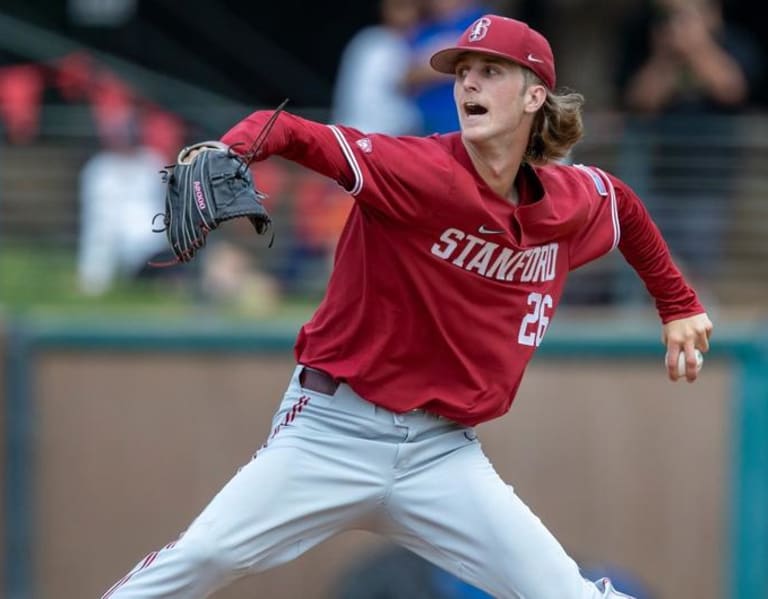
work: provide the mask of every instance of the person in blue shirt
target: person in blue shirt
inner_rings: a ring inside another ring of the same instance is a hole
[[[446,133],[459,130],[459,123],[453,96],[453,77],[438,73],[429,66],[429,57],[437,50],[451,45],[462,33],[469,26],[488,11],[488,7],[473,0],[427,0],[427,18],[417,26],[411,36],[412,60],[412,67],[406,77],[406,82],[421,115],[422,134]]]

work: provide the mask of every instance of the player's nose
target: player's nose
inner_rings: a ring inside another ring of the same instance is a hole
[[[474,71],[474,70],[469,69],[465,75],[462,80],[462,86],[464,90],[469,91],[479,91],[479,81],[477,76]]]

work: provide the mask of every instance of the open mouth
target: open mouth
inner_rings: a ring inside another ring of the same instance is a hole
[[[464,111],[467,116],[474,116],[486,114],[488,112],[487,108],[480,104],[475,102],[465,102],[463,105]]]

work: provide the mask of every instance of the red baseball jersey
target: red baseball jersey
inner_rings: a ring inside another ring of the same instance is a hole
[[[704,311],[670,258],[666,245],[639,200],[625,184],[598,169],[582,166],[521,166],[516,182],[520,200],[517,206],[493,192],[475,170],[458,134],[426,137],[397,137],[364,133],[347,127],[322,125],[282,112],[257,159],[279,154],[338,181],[356,200],[337,246],[334,265],[325,296],[311,320],[302,327],[295,348],[297,362],[321,369],[346,382],[365,399],[399,413],[419,408],[471,426],[508,412],[528,363],[544,336],[562,295],[568,272],[619,247],[651,291],[664,322]],[[258,111],[239,123],[221,139],[248,148],[271,114]]]

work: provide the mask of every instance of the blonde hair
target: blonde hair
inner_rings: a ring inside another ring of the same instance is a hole
[[[570,150],[583,136],[582,107],[584,103],[584,98],[581,94],[569,91],[557,93],[547,89],[547,96],[545,101],[535,118],[529,139],[529,143],[524,156],[524,160],[533,164],[543,164],[564,158]],[[526,87],[534,84],[543,85],[542,81],[530,70],[524,68]]]

